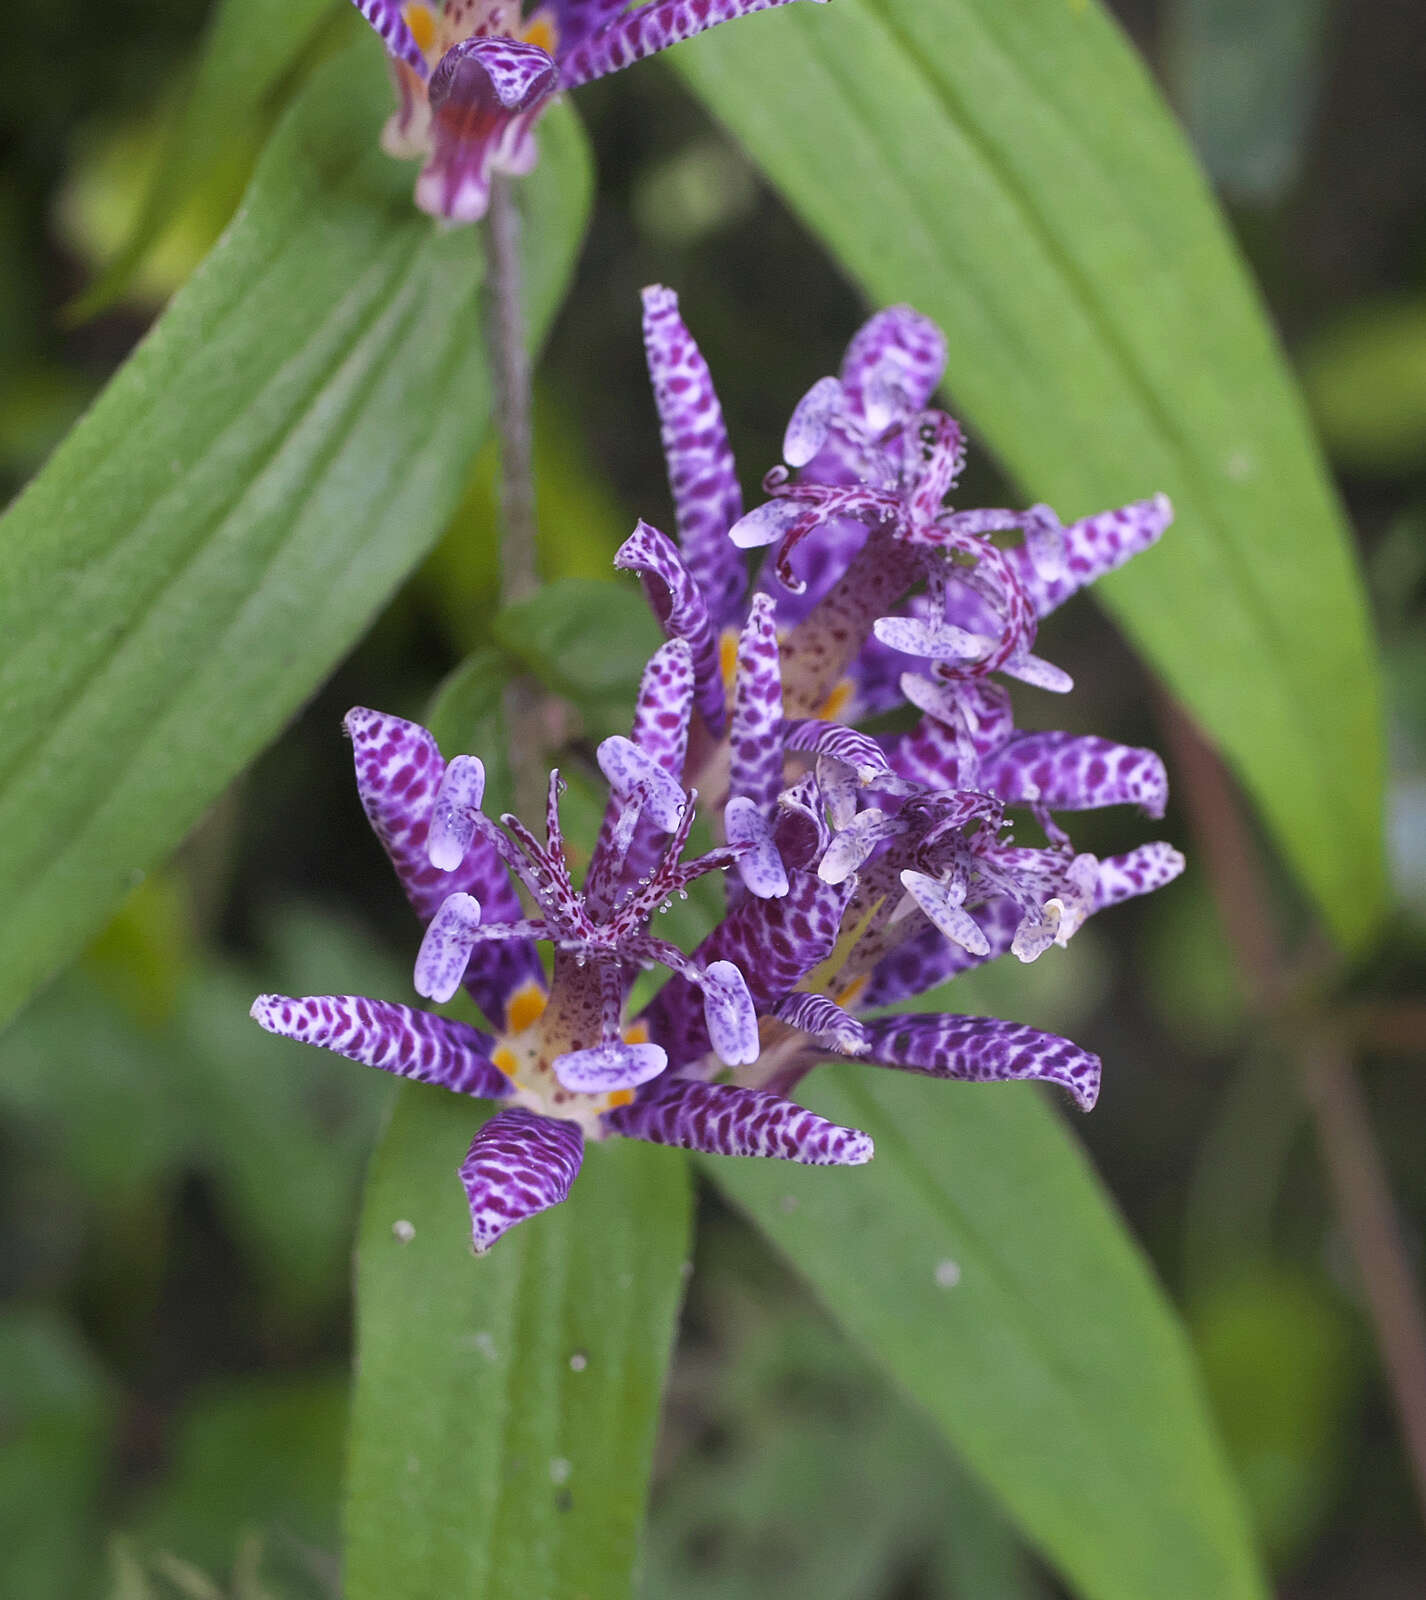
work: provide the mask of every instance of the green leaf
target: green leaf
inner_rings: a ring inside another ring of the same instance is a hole
[[[571,1200],[518,1226],[481,1259],[470,1255],[468,1214],[456,1171],[479,1124],[478,1107],[441,1091],[406,1085],[374,1163],[361,1222],[357,1275],[358,1373],[351,1438],[345,1593],[360,1600],[528,1600],[534,1596],[604,1599],[629,1594],[662,1385],[671,1348],[688,1247],[689,1201],[686,1162],[674,1153],[619,1140],[589,1148]]]
[[[1031,1087],[940,1084],[850,1066],[818,1073],[807,1099],[818,1112],[873,1134],[877,1158],[863,1171],[796,1171],[768,1162],[707,1162],[707,1172],[803,1273],[837,1320],[931,1417],[1077,1593],[1096,1600],[1245,1600],[1265,1594],[1241,1515],[1177,1321],[1074,1142]]]
[[[273,138],[237,217],[212,254],[0,526],[0,701],[7,709],[0,731],[0,890],[7,912],[0,935],[0,1021],[77,949],[140,875],[177,842],[228,780],[266,743],[348,649],[398,583],[432,545],[457,501],[489,411],[480,299],[481,245],[474,230],[440,230],[411,208],[412,169],[385,158],[375,144],[388,95],[379,48],[367,39],[323,67]],[[586,208],[588,169],[578,125],[560,110],[541,122],[542,166],[523,186],[532,325],[546,327],[571,270]]]
[[[244,130],[310,41],[321,18],[332,13],[332,0],[219,0],[205,31],[199,62],[176,115],[171,120],[141,207],[121,247],[100,277],[71,309],[76,319],[94,315],[117,300],[192,190],[223,157],[237,130]]]
[[[873,301],[909,300],[944,326],[950,344],[949,388],[980,434],[1026,489],[1073,517],[1163,489],[1174,499],[1179,518],[1160,546],[1096,587],[1134,642],[1230,758],[1337,937],[1350,946],[1367,939],[1383,911],[1382,740],[1378,678],[1360,578],[1335,500],[1259,302],[1181,137],[1139,61],[1108,15],[1091,0],[841,0],[832,8],[793,6],[754,24],[715,31],[672,58]]]
[[[499,644],[547,687],[573,702],[583,713],[591,733],[626,730],[645,663],[663,640],[656,622],[637,585],[565,577],[543,587],[536,596],[507,608],[496,617],[491,633]]]

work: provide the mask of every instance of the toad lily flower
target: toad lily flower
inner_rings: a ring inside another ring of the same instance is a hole
[[[1156,754],[1079,734],[1018,731],[1002,674],[1064,692],[1069,680],[1031,653],[1037,621],[1082,586],[1155,542],[1171,516],[1162,497],[1065,525],[1050,510],[971,512],[946,505],[962,466],[960,427],[929,404],[945,357],[940,331],[908,307],[879,313],[852,340],[838,377],[821,379],[795,410],[768,501],[746,515],[712,379],[668,289],[645,291],[645,339],[673,493],[677,541],[642,521],[615,560],[640,575],[666,639],[645,670],[629,737],[606,738],[595,754],[610,795],[582,884],[572,879],[552,772],[542,841],[516,817],[485,814],[485,770],[473,755],[444,760],[427,730],[372,710],[348,715],[362,803],[425,929],[414,972],[417,991],[440,1004],[463,986],[489,1021],[489,1032],[432,1012],[358,996],[260,997],[252,1013],[265,1028],[400,1075],[501,1104],[477,1134],[462,1169],[477,1250],[568,1194],[588,1143],[617,1135],[714,1153],[850,1166],[872,1158],[870,1138],[817,1117],[788,1097],[807,1071],[830,1059],[976,1082],[1035,1079],[1062,1087],[1087,1111],[1100,1091],[1100,1060],[1068,1040],[993,1018],[878,1013],[989,959],[1039,959],[1100,910],[1169,882],[1184,864],[1172,846],[1156,842],[1104,859],[1074,849],[1056,814],[1125,804],[1162,817],[1168,782]],[[659,911],[705,874],[725,883],[724,915],[690,953],[654,932]],[[850,719],[898,708],[920,714],[903,734],[868,735]],[[697,808],[721,843],[684,860]],[[642,1009],[630,1005],[637,975],[658,968],[668,977]],[[1021,844],[1008,829],[1019,811],[1035,819],[1046,843]],[[743,550],[776,547],[749,586]],[[990,535],[1016,529],[1023,541],[1004,549]]]
[[[548,0],[525,19],[518,0],[408,0],[353,0],[382,39],[391,62],[399,103],[383,135],[383,145],[391,155],[424,161],[415,196],[419,208],[454,222],[478,221],[487,209],[492,172],[526,175],[536,162],[533,125],[557,93],[606,75],[730,19],[785,3],[789,0],[654,0],[626,11],[619,0]]]

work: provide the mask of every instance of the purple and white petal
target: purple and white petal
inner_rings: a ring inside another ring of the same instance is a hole
[[[746,570],[726,538],[729,529],[742,513],[742,497],[720,405],[707,364],[680,315],[676,292],[655,284],[643,290],[643,335],[684,561],[704,601],[716,631],[734,618],[746,586]],[[584,80],[579,74],[586,49],[610,60],[645,39],[656,38],[661,25],[653,7],[645,7],[621,17],[561,64],[567,86]],[[733,0],[723,0],[725,14],[710,16],[704,27],[738,13]],[[637,52],[643,54],[676,41],[670,37]],[[692,0],[675,0],[668,10],[688,9]],[[629,53],[626,60],[613,60],[620,67],[638,57]],[[608,66],[585,75],[599,76]]]
[[[742,973],[731,961],[721,960],[710,964],[704,972],[702,982],[704,1019],[713,1051],[726,1066],[748,1065],[756,1061],[760,1053],[758,1022],[752,999]]]
[[[961,946],[972,955],[983,959],[989,956],[989,945],[979,925],[964,907],[964,885],[960,885],[958,891],[918,871],[907,869],[900,873],[901,883],[924,914],[946,938]]]
[[[848,825],[834,834],[817,868],[819,877],[826,883],[834,885],[842,884],[861,868],[879,844],[904,832],[906,827],[898,817],[887,815],[876,807],[869,807],[856,815]]]
[[[639,571],[648,601],[667,638],[685,640],[691,652],[697,704],[712,733],[720,735],[726,723],[725,692],[719,659],[717,638],[707,602],[687,563],[667,535],[642,520],[614,557],[615,569]]]
[[[898,783],[884,750],[874,739],[854,728],[820,719],[794,719],[784,724],[784,744],[789,749],[806,751],[831,757],[850,768],[860,787],[881,787],[886,780],[892,780],[890,786],[894,790],[905,787]]]
[[[388,1002],[351,995],[292,997],[268,994],[257,997],[249,1014],[269,1033],[328,1049],[351,1060],[406,1078],[480,1098],[504,1098],[511,1090],[510,1080],[490,1061],[491,1038],[468,1024]]]
[[[642,677],[631,732],[632,742],[676,780],[681,778],[686,757],[694,694],[694,674],[691,648],[684,639],[674,638],[662,645],[649,660]]]
[[[845,403],[841,382],[829,376],[818,380],[795,407],[784,434],[783,458],[791,468],[801,468],[810,463],[823,447],[831,425]]]
[[[405,20],[403,7],[392,0],[354,0],[355,7],[377,33],[391,56],[406,63],[423,79],[427,77],[429,68],[425,57]]]
[[[453,872],[459,867],[474,839],[476,831],[475,813],[479,812],[484,793],[486,777],[483,763],[475,756],[457,755],[447,766],[436,793],[427,840],[427,855],[432,864],[444,872]]]
[[[1054,693],[1069,693],[1074,687],[1072,676],[1051,662],[1028,652],[1023,652],[1004,661],[999,668],[1005,674],[1030,685]]]
[[[559,85],[559,70],[549,53],[533,43],[513,38],[476,36],[462,40],[445,53],[431,75],[427,94],[437,126],[444,115],[478,122],[481,117],[527,110],[535,101],[549,97]]]
[[[907,305],[898,305],[879,312],[867,321],[849,343],[841,368],[841,379],[848,401],[873,433],[879,433],[895,419],[919,412],[929,401],[945,369],[946,341],[936,324]]]
[[[1163,842],[1151,842],[1121,855],[1105,858],[1099,862],[1095,898],[1095,910],[1102,909],[1130,898],[1155,891],[1177,878],[1185,868],[1185,858],[1175,847]]]
[[[1055,609],[1077,591],[1154,545],[1173,519],[1173,509],[1167,495],[1162,494],[1077,521],[1065,527],[1065,572],[1049,582],[1038,575],[1028,549],[1020,548],[1004,552],[1041,618]]]
[[[737,646],[737,672],[731,732],[730,795],[750,798],[769,819],[783,783],[782,702],[779,649],[772,600],[765,594],[755,594]]]
[[[1033,1079],[1052,1083],[1067,1089],[1085,1112],[1093,1108],[1099,1092],[1101,1064],[1097,1056],[1062,1038],[1015,1023],[988,1018],[951,1015],[902,1015],[867,1021],[868,1061],[940,1078],[979,1082],[994,1082]]]
[[[837,1125],[792,1102],[767,1091],[681,1079],[661,1079],[628,1105],[604,1114],[603,1121],[612,1132],[652,1143],[720,1155],[766,1157],[807,1164],[850,1166],[865,1164],[873,1155],[873,1142],[867,1134]]]
[[[760,548],[779,543],[807,514],[807,507],[799,501],[781,498],[773,498],[758,505],[743,515],[729,527],[728,536],[734,546],[742,550]]]
[[[775,1015],[788,1025],[809,1035],[820,1044],[841,1054],[855,1056],[864,1054],[868,1047],[867,1035],[860,1021],[826,995],[798,991],[787,996],[776,1006]]]
[[[789,2],[786,0],[655,0],[606,24],[560,60],[563,87],[570,88],[609,74],[726,21]]]
[[[421,922],[428,922],[451,892],[467,892],[481,904],[486,922],[516,923],[523,909],[501,857],[486,838],[476,836],[465,851],[460,866],[449,873],[431,863],[427,846],[434,806],[446,769],[433,736],[419,724],[358,706],[348,712],[343,724],[352,742],[357,785],[363,808]],[[478,954],[465,980],[469,992],[493,1024],[501,1025],[507,996],[531,981],[543,984],[543,968],[533,942],[508,939]]]
[[[665,833],[672,833],[677,829],[688,802],[688,796],[678,781],[651,755],[647,754],[630,739],[616,735],[602,741],[596,751],[598,766],[618,798],[637,797],[650,819]]]
[[[565,1088],[577,1093],[598,1094],[635,1088],[658,1076],[667,1066],[667,1054],[660,1046],[649,1043],[626,1043],[622,1041],[607,1041],[599,1045],[567,1053],[555,1058],[552,1064],[555,1073]]]
[[[470,1208],[475,1252],[482,1255],[512,1226],[565,1200],[582,1164],[583,1136],[576,1123],[544,1116],[516,1106],[497,1113],[478,1132],[459,1171]]]
[[[736,863],[736,869],[745,887],[759,898],[774,898],[787,894],[788,884],[787,872],[776,844],[772,825],[753,801],[745,796],[735,796],[726,803],[724,815],[725,833],[729,844],[744,847]]]
[[[481,907],[477,900],[465,893],[456,893],[447,897],[426,929],[415,964],[414,985],[418,993],[439,1003],[449,1001],[459,988],[471,954],[479,938]]]
[[[1162,760],[1151,750],[1124,746],[1098,737],[1049,732],[1019,736],[1008,743],[980,769],[983,785],[1007,803],[1038,803],[1052,810],[1082,810],[1122,804],[1136,804],[1148,817],[1162,818],[1168,800],[1168,779]]]

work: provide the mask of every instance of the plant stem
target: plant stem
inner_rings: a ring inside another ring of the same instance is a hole
[[[1391,1196],[1387,1174],[1346,1042],[1351,1032],[1351,1014],[1334,1015],[1321,1004],[1300,1003],[1301,990],[1271,922],[1269,888],[1254,838],[1233,785],[1220,760],[1182,711],[1169,705],[1165,718],[1176,771],[1224,927],[1249,987],[1250,1002],[1296,1059],[1339,1218],[1360,1274],[1378,1347],[1389,1383],[1420,1505],[1426,1516],[1426,1319]]]
[[[494,417],[499,446],[500,598],[501,608],[530,597],[538,590],[537,529],[532,452],[532,382],[524,313],[519,211],[509,179],[497,173],[493,178],[485,235],[489,280],[489,336],[494,382]],[[520,674],[511,680],[503,695],[516,812],[530,818],[543,810],[545,739],[542,735],[543,698],[530,678]]]

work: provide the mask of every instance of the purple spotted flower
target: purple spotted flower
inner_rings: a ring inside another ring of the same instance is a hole
[[[838,1060],[976,1082],[1035,1079],[1065,1088],[1086,1111],[1100,1092],[1100,1060],[1070,1041],[1017,1024],[957,1014],[881,1012],[1003,954],[1028,962],[1065,943],[1091,914],[1171,881],[1183,864],[1170,844],[1148,843],[1103,859],[1073,847],[1063,814],[1124,805],[1161,818],[1168,780],[1155,753],[1084,735],[1018,730],[1005,677],[1064,693],[1069,680],[1032,651],[1038,620],[1085,584],[1155,542],[1171,516],[1162,497],[1066,525],[1050,510],[974,512],[950,504],[964,453],[959,425],[929,405],[946,355],[939,330],[908,307],[879,313],[852,340],[838,377],[821,379],[796,407],[766,501],[746,515],[713,381],[668,289],[644,294],[644,334],[674,501],[676,539],[641,521],[615,562],[639,574],[666,638],[645,671],[629,736],[604,739],[594,756],[610,794],[582,882],[573,880],[559,813],[560,777],[552,772],[542,838],[515,817],[486,815],[484,768],[474,755],[445,760],[424,728],[367,710],[349,713],[360,797],[425,929],[415,967],[416,990],[440,1004],[464,987],[489,1022],[489,1032],[431,1012],[357,996],[260,997],[253,1012],[264,1027],[406,1077],[500,1103],[461,1166],[477,1248],[569,1194],[587,1142],[617,1135],[715,1153],[853,1166],[871,1159],[870,1138],[817,1117],[789,1097],[818,1063]],[[707,873],[724,883],[724,914],[691,952],[659,936],[659,911]],[[853,722],[900,707],[903,732],[871,734]],[[696,811],[713,826],[714,848],[685,858]],[[649,1002],[634,1006],[635,978],[653,969],[666,977]],[[1045,842],[1021,843],[1012,828],[1028,816]],[[762,545],[771,553],[749,582],[745,551]]]
[[[525,175],[535,164],[534,124],[557,93],[606,75],[733,18],[782,4],[788,0],[653,0],[626,11],[622,0],[547,0],[525,18],[519,0],[409,0],[353,0],[387,47],[399,103],[384,132],[383,145],[392,155],[424,162],[416,188],[417,205],[431,214],[457,222],[473,222],[485,215],[493,172]]]

